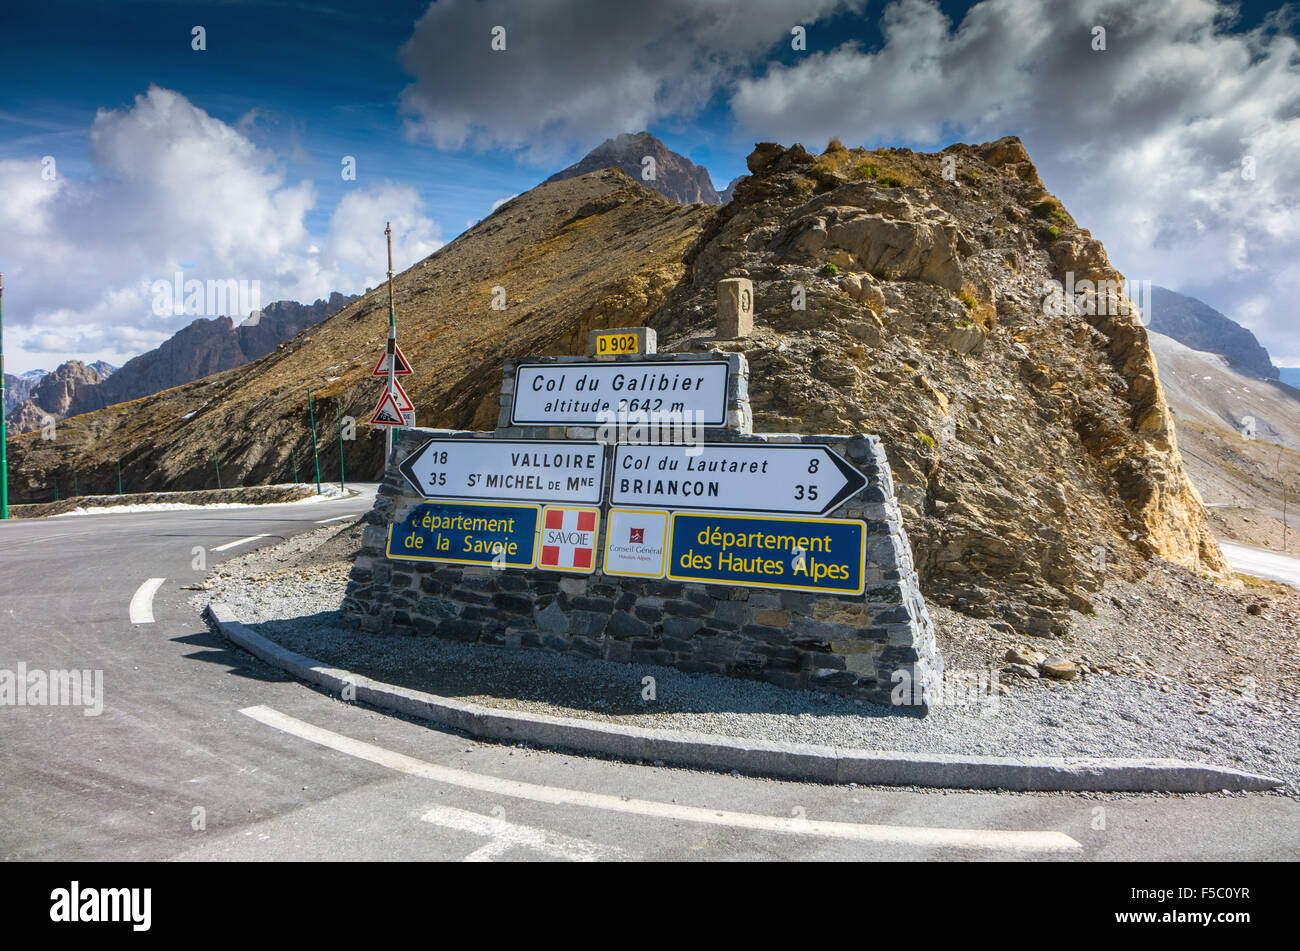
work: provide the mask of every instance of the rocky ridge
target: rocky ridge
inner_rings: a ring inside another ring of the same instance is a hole
[[[1064,633],[1072,611],[1092,612],[1091,596],[1111,573],[1139,574],[1153,555],[1224,577],[1227,568],[1206,525],[1202,502],[1187,478],[1145,330],[1126,300],[1078,300],[1079,312],[1050,315],[1044,305],[1046,281],[1123,281],[1098,242],[1047,192],[1018,138],[1008,138],[981,146],[956,145],[939,154],[832,147],[819,157],[796,145],[760,144],[747,161],[752,175],[738,183],[733,200],[713,217],[687,258],[688,274],[651,321],[667,350],[706,346],[717,279],[746,276],[755,282],[756,334],[725,346],[748,355],[756,431],[878,433],[886,443],[925,593],[939,602],[1035,634]]]
[[[682,204],[698,203],[721,204],[724,200],[715,189],[707,170],[668,148],[654,136],[645,131],[634,134],[626,133],[607,140],[576,163],[546,179],[544,184],[555,182],[611,167],[620,168],[631,178]],[[643,179],[643,162],[647,156],[654,159],[654,179]]]

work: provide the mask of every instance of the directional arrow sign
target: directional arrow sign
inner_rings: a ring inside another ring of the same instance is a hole
[[[600,504],[603,494],[606,446],[593,442],[534,440],[511,440],[433,437],[400,464],[399,470],[420,495],[427,498],[562,502]]]
[[[611,501],[613,506],[652,506],[677,509],[784,514],[826,515],[865,487],[868,479],[825,445],[758,444],[748,445],[706,443],[696,447],[678,445],[616,446]]]

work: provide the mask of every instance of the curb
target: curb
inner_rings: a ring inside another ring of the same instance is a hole
[[[348,685],[354,688],[356,701],[453,729],[478,739],[535,745],[626,760],[661,761],[667,765],[807,782],[1019,791],[1162,792],[1191,793],[1270,790],[1284,785],[1282,780],[1207,764],[1174,759],[1072,758],[1058,757],[974,757],[951,754],[909,754],[746,739],[684,731],[650,729],[491,708],[379,682],[293,652],[251,631],[224,602],[212,601],[204,611],[225,637],[254,656],[336,696]]]

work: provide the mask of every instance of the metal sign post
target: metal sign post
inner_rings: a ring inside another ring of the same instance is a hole
[[[387,385],[389,394],[393,392],[396,367],[396,327],[391,238],[391,222],[387,222],[385,232],[387,243],[388,269],[387,273],[390,308],[390,323],[387,347],[388,363]],[[392,454],[394,426],[385,428],[385,470],[389,467]]]

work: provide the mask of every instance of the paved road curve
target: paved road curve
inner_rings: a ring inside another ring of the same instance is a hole
[[[1300,589],[1300,558],[1250,546],[1220,541],[1220,548],[1233,570],[1256,577],[1278,581]]]
[[[615,763],[479,743],[348,705],[301,686],[214,637],[189,605],[196,545],[206,551],[207,566],[370,506],[365,498],[286,506],[74,517],[0,522],[0,669],[102,669],[105,707],[93,718],[72,707],[0,706],[0,859],[432,859],[469,860],[985,858],[1066,859],[1172,859],[1293,858],[1300,835],[1300,805],[1277,796],[1129,797],[1100,801],[1071,796],[932,792],[819,786]]]

